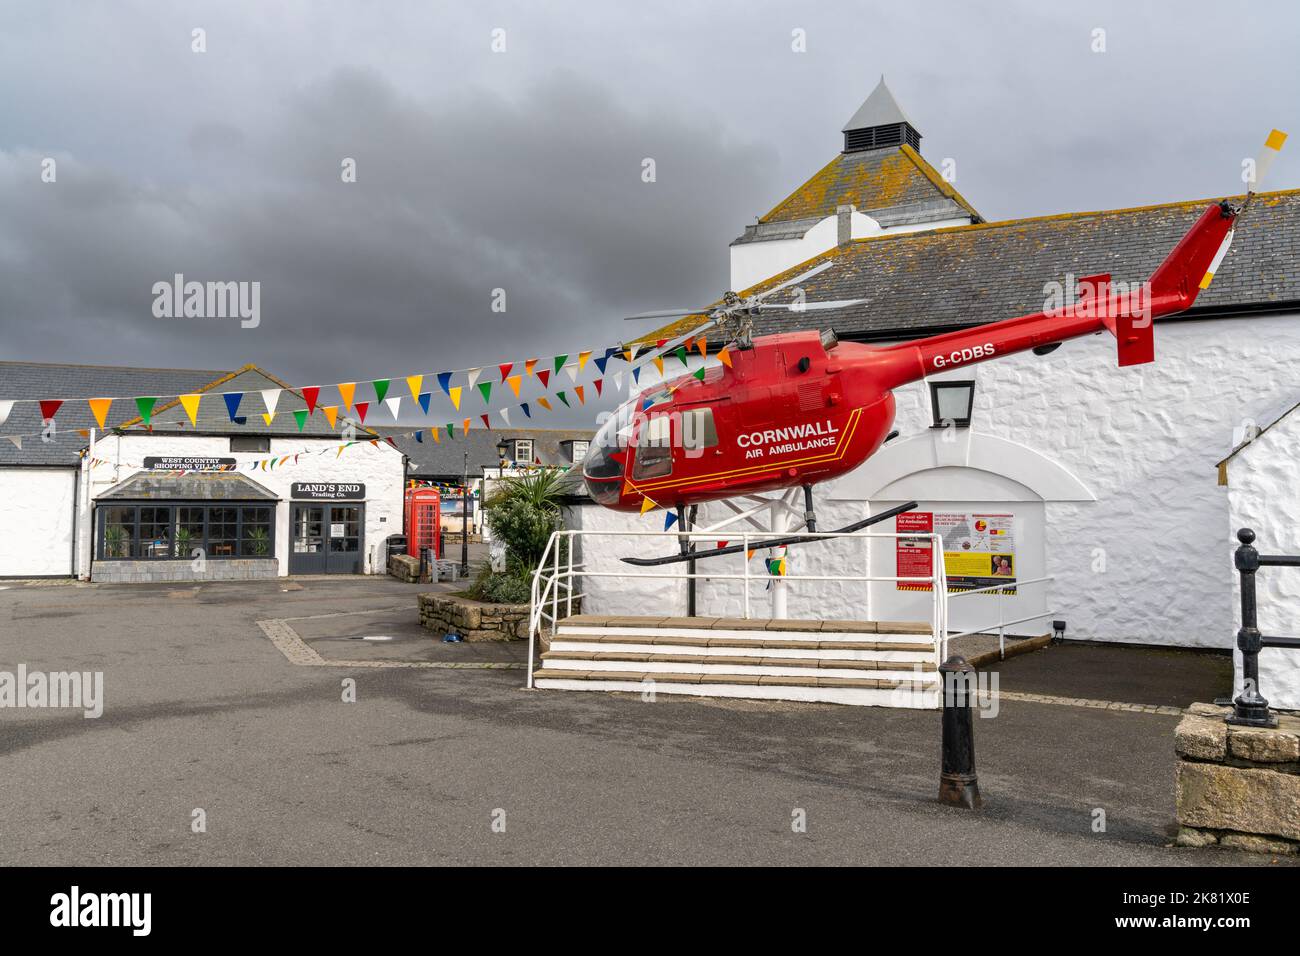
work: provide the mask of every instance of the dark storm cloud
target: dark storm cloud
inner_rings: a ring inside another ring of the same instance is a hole
[[[30,150],[5,154],[0,180],[6,211],[0,261],[0,312],[6,316],[5,352],[11,355],[220,366],[254,359],[300,381],[454,367],[594,345],[628,334],[619,317],[630,307],[715,297],[738,212],[757,190],[763,151],[722,142],[685,117],[628,111],[589,81],[560,72],[513,102],[482,90],[465,89],[455,102],[432,108],[404,97],[375,71],[339,70],[285,102],[264,127],[245,131],[226,122],[198,123],[185,137],[205,171],[200,185],[150,185],[71,157],[58,158],[57,183],[39,181],[41,154]],[[234,320],[154,318],[151,287],[177,273],[189,279],[261,281],[261,327],[244,330]],[[342,182],[343,159],[356,161],[357,183]],[[506,290],[507,312],[491,312],[492,293]],[[643,158],[656,162],[656,182],[642,182]]]

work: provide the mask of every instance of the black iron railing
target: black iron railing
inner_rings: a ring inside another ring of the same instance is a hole
[[[1263,647],[1300,649],[1300,638],[1267,636],[1261,634],[1258,628],[1255,575],[1260,567],[1300,567],[1300,556],[1288,555],[1260,555],[1253,545],[1256,535],[1250,528],[1241,528],[1236,535],[1240,543],[1234,554],[1234,562],[1241,578],[1241,627],[1238,632],[1237,644],[1243,655],[1243,689],[1233,702],[1234,711],[1226,719],[1229,724],[1271,727],[1277,726],[1277,719],[1270,713],[1268,702],[1260,693],[1258,654]]]

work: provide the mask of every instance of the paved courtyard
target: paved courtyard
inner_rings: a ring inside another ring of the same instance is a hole
[[[525,645],[442,644],[416,624],[416,587],[384,579],[307,580],[167,587],[0,584],[0,669],[103,671],[105,705],[99,720],[66,710],[0,709],[0,862],[7,864],[914,864],[1268,864],[1267,855],[1171,848],[1174,708],[1227,691],[1227,659],[1184,653],[1064,645],[1006,661],[997,669],[1004,697],[998,717],[975,722],[978,765],[987,808],[975,815],[935,804],[939,757],[937,713],[754,702],[714,702],[662,695],[650,704],[633,695],[524,691]],[[1146,711],[1063,704],[1061,698],[1149,705]],[[1095,809],[1106,810],[1106,832],[1092,832]],[[196,809],[203,811],[207,832],[191,832]],[[355,703],[343,700],[347,683],[355,681]]]

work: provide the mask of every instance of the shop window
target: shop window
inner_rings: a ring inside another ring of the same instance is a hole
[[[230,449],[231,453],[240,452],[270,452],[270,436],[231,436],[230,441]]]
[[[241,511],[241,538],[240,553],[242,557],[266,558],[271,556],[271,545],[273,510],[268,507],[243,507]]]
[[[103,505],[98,510],[97,553],[100,560],[191,560],[196,549],[209,559],[244,557],[273,557],[275,507],[268,505],[210,505],[199,501],[164,505]]]
[[[128,559],[136,556],[136,527],[137,509],[133,507],[115,507],[104,508],[101,556],[112,559]]]
[[[151,559],[171,557],[171,509],[166,507],[141,507],[139,511],[138,524],[139,557]]]

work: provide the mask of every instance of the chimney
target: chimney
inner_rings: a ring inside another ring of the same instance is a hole
[[[837,205],[837,246],[843,246],[852,240],[852,216],[857,207],[851,205]]]

